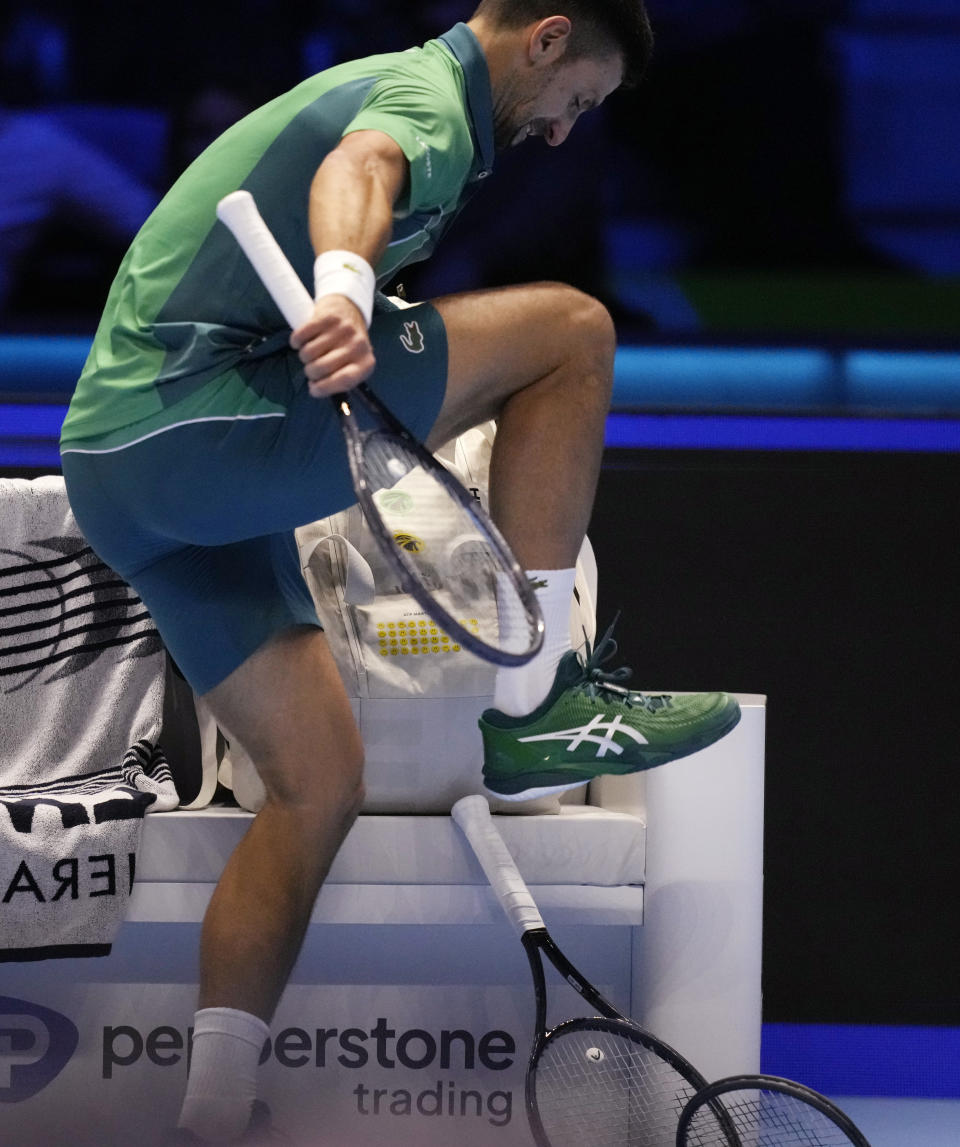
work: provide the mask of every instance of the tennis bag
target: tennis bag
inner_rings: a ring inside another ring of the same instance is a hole
[[[302,569],[352,706],[365,746],[365,812],[396,813],[425,812],[448,813],[456,799],[480,789],[483,752],[477,718],[492,701],[496,667],[457,646],[397,583],[357,505],[296,530]],[[486,505],[494,423],[467,431],[437,453],[437,457]],[[571,638],[576,649],[595,636],[596,565],[589,541],[585,541],[577,564],[576,595],[571,605]],[[428,563],[429,555],[418,550],[423,512],[408,498],[398,499],[385,516],[397,542]],[[241,806],[256,809],[263,800],[262,787],[242,753],[232,755],[232,788]],[[482,631],[497,625],[495,605],[490,604],[491,615],[466,619]]]

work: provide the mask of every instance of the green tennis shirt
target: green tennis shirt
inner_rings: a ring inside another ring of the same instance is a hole
[[[216,205],[223,196],[241,187],[251,192],[265,220],[303,281],[311,286],[315,254],[308,235],[308,192],[318,166],[346,133],[373,128],[394,138],[409,162],[409,186],[395,208],[391,239],[375,271],[382,287],[403,267],[427,257],[461,206],[493,167],[492,100],[488,67],[479,43],[465,23],[452,30],[422,47],[343,64],[316,75],[244,118],[218,139],[184,172],[143,226],[121,264],[62,429],[62,448],[114,449],[182,422],[221,417],[253,417],[283,412],[281,392],[270,394],[272,372],[249,368],[287,343],[288,326],[225,226],[216,219]]]

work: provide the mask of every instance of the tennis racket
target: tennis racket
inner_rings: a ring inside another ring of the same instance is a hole
[[[544,625],[536,595],[502,535],[472,494],[423,447],[363,382],[347,393],[331,396],[344,436],[356,498],[386,561],[401,585],[438,624],[454,643],[497,665],[514,666],[527,663],[542,646]],[[313,300],[264,222],[250,193],[242,190],[228,195],[218,203],[217,215],[231,231],[289,325],[296,330],[313,315]],[[416,535],[397,527],[398,518],[416,506],[418,527]]]
[[[676,1147],[728,1147],[730,1125],[735,1129],[739,1147],[869,1147],[867,1140],[844,1113],[822,1095],[796,1082],[772,1076],[755,1075],[730,1077],[711,1084],[695,1095],[683,1110],[676,1135]]]
[[[529,1123],[538,1147],[674,1147],[678,1119],[687,1102],[707,1085],[702,1075],[677,1052],[619,1013],[562,953],[546,929],[534,901],[492,819],[485,798],[475,795],[462,798],[453,807],[451,815],[469,842],[505,912],[519,934],[531,967],[535,992],[535,1033],[526,1075],[525,1096]],[[548,1031],[544,955],[568,983],[599,1016],[571,1018]],[[740,1147],[736,1139],[718,1140],[726,1147]]]

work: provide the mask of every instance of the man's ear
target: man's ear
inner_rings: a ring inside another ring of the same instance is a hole
[[[552,16],[542,20],[531,29],[528,41],[528,59],[536,66],[553,63],[560,59],[566,50],[572,28],[571,21],[566,16]]]

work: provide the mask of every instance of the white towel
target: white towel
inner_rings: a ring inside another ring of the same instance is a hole
[[[72,518],[62,478],[51,476],[34,480],[0,479],[0,961],[107,954],[126,909],[132,887],[144,813],[177,807],[177,792],[157,740],[161,729],[166,657],[154,624],[133,590],[94,555]]]

